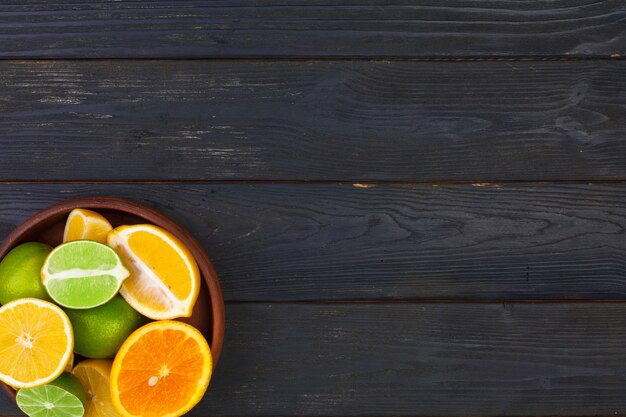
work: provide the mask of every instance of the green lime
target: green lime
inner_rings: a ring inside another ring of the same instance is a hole
[[[86,393],[79,379],[70,372],[63,372],[61,375],[47,385],[53,385],[62,388],[76,396],[84,405],[87,401]]]
[[[28,242],[20,245],[14,248],[4,257],[0,263],[0,303],[4,305],[11,301],[21,298],[36,298],[51,301],[42,283],[40,271],[45,260],[52,248],[46,244],[35,242]]]
[[[77,377],[67,372],[65,372],[56,379],[48,384],[36,387],[20,389],[16,396],[16,402],[19,408],[29,416],[36,417],[81,417],[85,414],[86,395],[84,389]]]
[[[65,243],[53,249],[45,261],[41,271],[41,275],[45,288],[54,301],[64,307],[82,309],[90,308],[102,305],[111,299],[119,290],[123,282],[130,274],[115,251],[106,245],[94,241],[80,240]]]
[[[119,294],[103,305],[90,309],[64,309],[74,329],[74,352],[89,358],[113,358],[126,338],[136,329],[145,323],[145,319],[124,300]]]

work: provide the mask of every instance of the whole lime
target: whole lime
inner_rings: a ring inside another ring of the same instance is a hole
[[[133,331],[145,323],[145,318],[130,306],[118,293],[114,298],[102,305],[91,309],[64,309],[70,320],[74,334],[74,351],[84,357],[100,359],[114,357],[122,344]]]
[[[79,379],[72,374],[68,372],[63,372],[61,375],[51,382],[50,381],[49,385],[53,385],[63,389],[74,395],[86,406],[87,400],[86,394],[84,389]]]
[[[0,263],[0,304],[5,304],[16,299],[30,297],[51,301],[51,300],[41,280],[41,269],[47,256],[50,252],[52,248],[48,245],[37,242],[29,242],[19,245],[14,248],[4,257]]]

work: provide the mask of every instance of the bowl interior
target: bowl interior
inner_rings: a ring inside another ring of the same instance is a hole
[[[21,243],[32,241],[46,243],[54,247],[61,244],[66,220],[70,211],[75,208],[85,208],[95,210],[109,220],[114,227],[125,224],[150,223],[164,228],[179,238],[189,249],[195,258],[202,276],[200,292],[192,313],[191,317],[179,319],[192,325],[201,331],[211,346],[214,365],[218,362],[221,351],[224,329],[224,306],[219,281],[210,261],[202,248],[192,235],[169,218],[154,210],[138,203],[123,199],[110,197],[101,197],[97,198],[79,198],[65,201],[49,207],[31,217],[11,232],[0,246],[0,260],[11,249]]]

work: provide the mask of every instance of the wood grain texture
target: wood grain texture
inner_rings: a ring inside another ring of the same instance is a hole
[[[262,304],[227,304],[227,331],[222,359],[212,379],[207,395],[189,415],[264,416],[276,415],[331,416],[383,415],[404,416],[435,416],[622,415],[626,407],[626,325],[626,304],[589,303],[582,304]],[[0,400],[0,415],[18,415],[19,411],[2,396]]]
[[[260,56],[445,56],[607,56],[626,53],[626,8],[622,0],[558,0],[546,2],[483,0],[458,0],[443,2],[432,0],[397,0],[393,2],[378,0],[348,0],[340,2],[315,1],[175,1],[91,1],[72,0],[60,2],[27,1],[0,4],[0,57],[225,57]]]
[[[0,185],[0,239],[28,216],[51,203],[79,195],[113,195],[143,201],[177,220],[198,238],[216,268],[227,301],[374,299],[607,299],[625,299],[626,292],[626,183],[605,185],[511,185],[483,184],[459,186],[404,185],[379,185],[369,189],[359,185],[320,185],[100,184]]]
[[[0,180],[174,180],[178,179],[399,180],[557,180],[626,179],[626,61],[532,62],[324,62],[192,61],[3,61],[0,70]]]
[[[227,333],[222,358],[203,401],[188,415],[265,416],[273,415],[336,416],[390,415],[397,416],[436,416],[623,415],[626,405],[626,304],[589,303],[589,304],[352,304],[327,305],[305,304],[227,304]],[[3,397],[0,401],[0,414],[19,415],[18,410]]]

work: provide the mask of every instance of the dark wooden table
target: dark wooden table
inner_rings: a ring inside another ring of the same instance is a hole
[[[623,0],[483,1],[457,0],[227,1],[9,1],[0,3],[0,219],[0,239],[31,214],[54,202],[80,195],[116,195],[144,202],[180,221],[201,241],[220,275],[226,301],[227,325],[223,356],[207,394],[190,415],[259,416],[452,416],[609,415],[626,414],[626,60],[626,4]],[[16,415],[20,411],[6,398],[0,399],[0,415]]]

